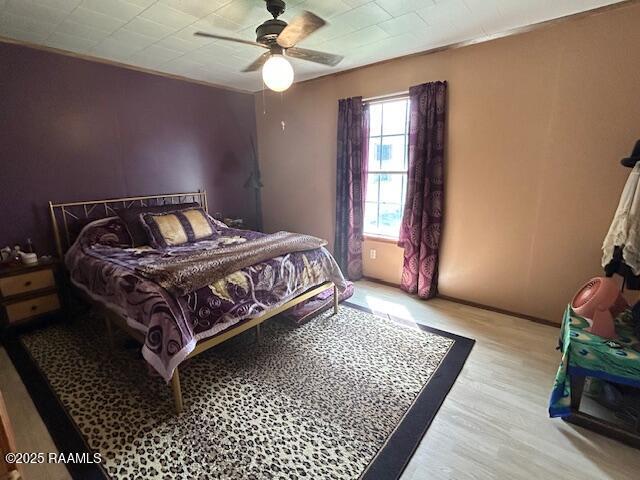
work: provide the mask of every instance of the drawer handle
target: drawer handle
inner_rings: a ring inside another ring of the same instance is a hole
[[[26,281],[24,284],[25,287],[30,287],[32,285],[32,281],[28,280],[30,281]]]
[[[38,309],[38,305],[32,305],[31,307],[31,311],[36,311]]]

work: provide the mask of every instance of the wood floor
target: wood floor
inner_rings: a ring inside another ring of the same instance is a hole
[[[639,478],[640,464],[640,451],[547,416],[547,402],[560,356],[555,349],[559,329],[439,299],[426,302],[410,297],[393,288],[364,281],[357,284],[356,292],[351,301],[379,311],[473,338],[477,341],[461,375],[446,400],[403,475],[403,480],[474,479],[516,479],[553,478],[565,480],[607,479],[618,480]],[[0,351],[0,385],[16,430],[18,450],[26,452],[48,452],[56,450],[5,351]],[[27,480],[60,480],[70,478],[62,465],[35,465],[24,468]]]

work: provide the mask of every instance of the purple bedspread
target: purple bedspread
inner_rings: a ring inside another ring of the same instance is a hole
[[[328,281],[333,281],[341,291],[346,287],[346,283],[334,259],[325,248],[283,255],[237,271],[208,286],[182,296],[174,296],[157,284],[136,273],[135,268],[185,250],[211,249],[259,238],[263,233],[219,227],[218,234],[214,239],[183,246],[159,250],[149,247],[129,248],[130,240],[123,223],[117,217],[94,221],[85,228],[67,254],[65,260],[73,283],[95,300],[100,302],[126,319],[129,326],[146,334],[142,350],[143,356],[168,383],[174,370],[195,347],[198,340],[212,337],[241,322],[259,315],[288,301],[307,290]]]

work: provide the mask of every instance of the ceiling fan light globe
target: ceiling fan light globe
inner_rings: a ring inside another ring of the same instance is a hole
[[[265,63],[262,70],[263,80],[266,86],[273,91],[280,92],[287,90],[293,82],[294,78],[294,71],[289,61],[282,55],[278,54],[273,54]]]

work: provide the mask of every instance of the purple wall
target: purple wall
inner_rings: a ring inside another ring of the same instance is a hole
[[[251,192],[242,188],[251,168],[250,137],[256,137],[253,95],[232,92],[0,42],[0,246],[24,242],[28,236],[33,239],[39,254],[52,253],[54,249],[47,204],[49,200],[57,202],[191,191],[207,188],[210,211],[240,216],[252,220],[254,209]]]

